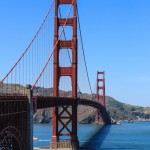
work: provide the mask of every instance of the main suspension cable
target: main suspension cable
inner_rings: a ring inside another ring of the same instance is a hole
[[[81,29],[79,16],[78,9],[77,5],[76,4],[77,12],[77,16],[79,27],[79,31],[81,39],[82,50],[83,54],[85,67],[87,76],[90,89],[92,95],[93,97],[93,94],[90,81],[88,72],[87,65],[86,61],[84,48],[83,43],[83,41]]]
[[[32,87],[32,91],[39,80],[46,68],[52,56],[59,41],[64,31],[64,29],[66,25],[71,12],[73,6],[72,4],[68,13],[68,15],[64,24],[62,28],[62,30],[60,34],[56,43],[55,44],[52,52],[48,58],[48,59],[45,64],[40,74],[35,82]],[[73,5],[74,0],[72,2]]]
[[[68,47],[67,50],[70,62],[71,64],[71,58]],[[78,84],[77,82],[77,87],[82,96],[83,97],[82,93]],[[66,40],[66,35],[64,29],[63,32],[65,40]],[[60,17],[62,16],[61,13],[60,8],[58,8]]]
[[[46,20],[49,15],[49,14],[51,11],[55,0],[53,0],[53,1],[47,13],[47,14],[42,23],[35,35],[25,50],[22,54],[20,58],[18,60],[6,75],[0,82],[0,84],[3,83],[3,82],[9,75],[14,69],[16,67],[23,57],[27,52],[36,38],[38,35]]]

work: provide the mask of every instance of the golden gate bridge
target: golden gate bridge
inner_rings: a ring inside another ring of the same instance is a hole
[[[108,114],[107,114],[105,102],[105,72],[97,72],[96,83],[96,94],[93,94],[87,68],[82,37],[78,8],[76,0],[53,0],[53,1],[47,14],[37,32],[27,47],[11,69],[0,82],[0,150],[29,150],[33,149],[33,113],[35,113],[37,109],[43,109],[53,107],[53,125],[52,141],[50,147],[52,149],[64,148],[77,149],[79,148],[79,143],[77,129],[77,109],[78,105],[90,106],[97,109],[96,113],[95,122],[98,123],[110,124],[110,119]],[[81,84],[89,88],[91,93],[91,98],[87,99],[82,95]],[[62,139],[66,136],[67,141]],[[67,11],[67,13],[63,13]]]

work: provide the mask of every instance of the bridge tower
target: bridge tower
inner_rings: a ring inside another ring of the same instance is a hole
[[[72,93],[73,101],[71,105],[58,107],[54,107],[53,110],[53,131],[52,136],[51,149],[66,148],[77,148],[79,144],[77,134],[77,27],[76,4],[76,0],[55,0],[55,15],[54,44],[55,48],[54,53],[54,83],[53,96],[55,97],[59,97],[59,87],[60,77],[67,76],[71,77]],[[71,49],[72,53],[72,63],[70,67],[60,67],[59,60],[59,51],[65,49]],[[58,15],[59,5],[65,5],[67,4],[71,6],[72,5],[74,13],[72,18],[59,18]],[[59,37],[59,27],[64,26],[71,26],[73,31],[72,39],[70,40],[60,40]],[[61,140],[65,138],[65,137],[69,137],[69,141],[67,141]],[[60,130],[59,124],[61,123],[62,127]],[[71,113],[69,110],[71,107]],[[69,125],[71,122],[71,128]],[[65,131],[67,133],[64,133],[64,129]]]
[[[102,72],[98,72],[97,70],[97,77],[96,82],[97,80],[96,84],[97,82],[96,87],[96,99],[98,103],[100,103],[104,108],[105,106],[105,72],[104,71]],[[97,109],[96,114],[96,123],[104,123],[104,121],[102,120],[102,116],[100,121],[99,119],[99,112]],[[100,115],[104,115],[103,112],[101,112],[102,114]],[[104,116],[103,117],[104,119]]]

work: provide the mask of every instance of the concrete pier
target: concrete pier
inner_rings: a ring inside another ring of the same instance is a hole
[[[79,145],[79,142],[63,141],[62,142],[58,141],[60,142],[51,142],[50,149],[55,150],[56,149],[60,149],[58,148],[62,149],[65,149],[74,150],[78,149]]]
[[[27,128],[28,132],[28,146],[27,144],[28,150],[33,150],[33,100],[32,99],[33,93],[31,89],[31,85],[26,85],[26,94],[28,98],[28,113],[27,126],[28,130]]]

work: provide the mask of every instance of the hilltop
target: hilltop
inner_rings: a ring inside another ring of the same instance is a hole
[[[107,105],[106,103],[109,114],[111,114],[111,117],[115,119],[116,120],[126,120],[130,119],[137,120],[150,119],[150,107],[146,107],[136,106],[120,102],[110,97],[107,97],[106,99]]]
[[[117,120],[131,120],[129,119],[136,120],[141,120],[150,119],[150,107],[133,106],[133,105],[128,104],[120,102],[109,96],[106,96],[106,106],[107,110],[110,115],[112,119]],[[95,115],[96,109],[91,107],[83,106],[78,106],[78,122],[81,123],[88,123],[86,124],[94,123],[95,121]],[[47,109],[37,110],[37,111],[34,115],[34,122],[37,123],[48,123],[52,122],[52,108]],[[10,84],[3,84],[3,91],[5,91],[9,92],[11,88],[12,89],[14,94],[16,91],[16,89],[21,89],[20,91],[24,88],[26,88],[21,85],[14,84],[10,86]],[[52,95],[53,88],[48,88],[44,90],[44,95]],[[36,89],[34,92],[34,94],[38,93],[39,94],[43,94],[43,89],[40,87],[36,87]],[[92,96],[89,94],[85,93],[83,94],[82,95],[82,97],[87,99],[91,99]],[[65,93],[64,91],[60,91],[60,95],[62,96],[66,96],[71,95],[71,92]],[[81,93],[80,93],[77,94],[81,97]],[[1,88],[0,90],[1,92]]]

